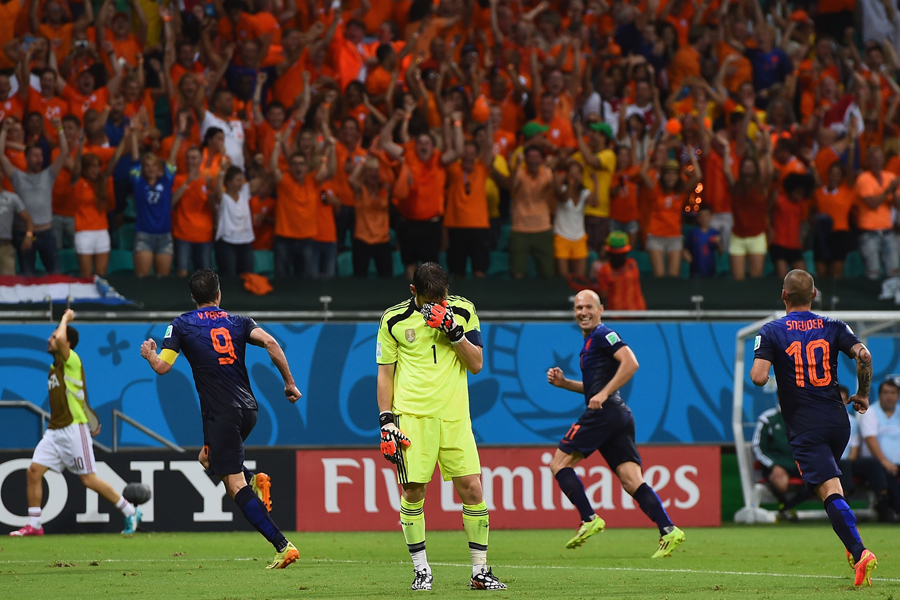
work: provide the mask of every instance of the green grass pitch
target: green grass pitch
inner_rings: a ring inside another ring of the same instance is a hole
[[[574,552],[563,547],[572,531],[492,531],[488,561],[510,590],[503,592],[476,592],[468,589],[469,557],[464,532],[429,532],[428,553],[435,576],[434,596],[453,598],[489,594],[494,598],[575,599],[589,598],[644,599],[773,599],[812,598],[816,600],[855,597],[900,600],[900,542],[897,526],[861,525],[863,538],[880,559],[872,588],[853,590],[853,574],[844,557],[844,550],[826,523],[748,527],[728,526],[718,529],[686,529],[687,541],[670,559],[650,560],[656,545],[655,529],[608,529]],[[426,594],[409,590],[413,572],[400,531],[387,533],[293,533],[288,536],[301,550],[301,560],[282,572],[263,568],[274,552],[256,533],[141,533],[129,539],[111,535],[49,535],[42,538],[0,539],[0,598],[19,599],[210,599],[395,598]]]

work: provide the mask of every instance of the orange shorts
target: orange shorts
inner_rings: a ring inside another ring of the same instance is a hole
[[[589,236],[585,235],[577,241],[572,241],[558,235],[554,235],[554,255],[556,259],[576,260],[588,258],[589,254],[587,241]]]

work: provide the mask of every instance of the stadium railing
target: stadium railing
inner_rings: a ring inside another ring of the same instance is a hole
[[[2,400],[0,403],[0,408],[23,408],[38,415],[41,420],[41,433],[43,433],[50,418],[50,413],[31,402],[23,400]],[[93,438],[92,442],[95,447],[106,452],[112,452],[113,450]]]

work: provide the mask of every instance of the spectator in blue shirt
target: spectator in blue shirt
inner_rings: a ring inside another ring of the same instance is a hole
[[[175,163],[182,136],[177,136],[166,164],[149,151],[140,157],[137,138],[135,134],[132,138],[132,161],[137,162],[140,158],[140,166],[130,172],[129,179],[133,188],[136,214],[135,235],[133,254],[135,275],[141,277],[149,275],[152,269],[158,276],[169,276],[173,258],[174,248],[171,230],[172,190],[176,170]]]
[[[771,27],[763,25],[755,32],[756,48],[751,48],[735,44],[734,40],[728,40],[733,45],[740,46],[743,50],[744,55],[750,60],[753,72],[753,86],[757,93],[757,108],[764,109],[773,96],[769,89],[778,84],[784,84],[787,77],[793,73],[794,69],[792,61],[783,49],[775,45],[775,34]]]
[[[712,216],[712,207],[705,203],[700,205],[697,215],[697,225],[691,229],[687,236],[683,257],[685,261],[690,264],[691,278],[711,278],[716,276],[716,252],[721,252],[721,236],[718,230],[710,228]]]

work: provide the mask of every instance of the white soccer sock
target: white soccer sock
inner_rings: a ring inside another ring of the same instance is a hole
[[[470,553],[472,561],[473,575],[477,575],[487,570],[487,559],[486,561],[487,550],[479,550],[470,547]]]
[[[431,574],[431,570],[427,560],[426,550],[422,550],[411,554],[410,555],[414,564],[414,568],[416,572],[425,571]]]
[[[35,529],[41,529],[41,517],[42,511],[41,507],[29,507],[28,510],[29,518],[31,527]]]
[[[125,517],[129,517],[135,514],[136,510],[134,506],[128,501],[124,497],[120,497],[119,501],[116,504],[116,508],[120,510]]]

